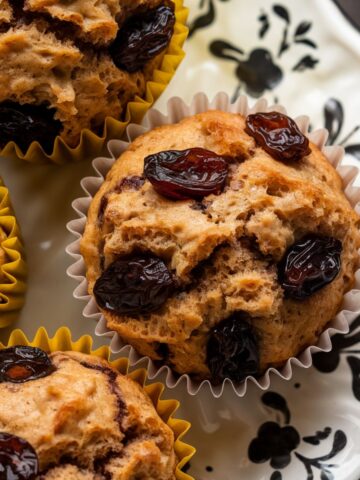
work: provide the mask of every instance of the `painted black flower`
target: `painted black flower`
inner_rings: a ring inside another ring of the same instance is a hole
[[[296,429],[289,425],[291,418],[291,414],[285,398],[275,392],[270,391],[262,395],[261,400],[265,407],[269,410],[276,412],[278,421],[268,421],[261,425],[258,431],[256,438],[251,441],[248,450],[248,457],[254,463],[258,464],[266,462],[270,460],[270,465],[274,470],[270,476],[270,480],[282,480],[282,475],[280,470],[288,466],[292,459],[292,455],[302,463],[306,471],[306,480],[314,480],[314,469],[319,471],[321,480],[334,480],[333,469],[338,468],[338,464],[326,462],[334,457],[345,447],[347,440],[345,433],[340,430],[336,430],[333,437],[331,450],[326,454],[319,457],[310,458],[300,453],[298,449],[301,445],[301,441],[316,446],[328,438],[332,433],[332,428],[327,426],[323,430],[319,430],[313,435],[304,436],[302,439]],[[285,426],[280,425],[285,422]],[[278,413],[281,414],[279,418]]]
[[[344,335],[339,334],[332,336],[332,349],[329,353],[322,352],[318,353],[313,356],[313,366],[319,371],[323,373],[330,373],[336,370],[340,363],[340,359],[342,355],[345,356],[349,365],[352,376],[352,388],[354,396],[360,402],[360,359],[353,354],[360,354],[359,344],[360,340],[360,315],[352,323],[348,334]]]
[[[343,145],[347,154],[354,156],[358,160],[360,160],[360,143],[355,143],[349,144],[350,141],[354,134],[360,130],[360,125],[357,125],[341,139],[342,131],[345,119],[345,114],[342,103],[337,98],[329,98],[324,107],[324,126],[329,131],[329,135],[327,144],[329,145],[338,144]]]
[[[249,447],[248,454],[250,460],[255,463],[263,463],[269,460],[272,468],[277,469],[285,468],[291,462],[291,452],[297,448],[300,442],[300,437],[297,431],[291,426],[281,427],[278,423],[272,422],[266,422],[259,429],[257,438],[252,441]]]
[[[263,48],[254,48],[247,52],[238,46],[222,39],[214,39],[209,46],[210,52],[215,56],[224,60],[236,62],[235,76],[240,81],[231,100],[235,101],[243,88],[248,95],[258,98],[268,90],[272,90],[279,85],[283,78],[284,74],[280,64],[281,57],[296,45],[301,45],[309,49],[317,49],[316,43],[307,36],[312,28],[312,23],[308,21],[303,21],[294,26],[291,19],[290,11],[284,5],[274,4],[269,14],[262,10],[259,17],[260,27],[258,33],[259,39],[263,40],[271,27],[272,15],[280,18],[283,25],[282,37],[279,46],[273,51]],[[293,72],[302,72],[315,68],[319,61],[310,54],[306,54],[299,58],[292,68]]]

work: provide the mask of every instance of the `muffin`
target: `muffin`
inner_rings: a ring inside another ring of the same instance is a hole
[[[123,118],[127,103],[136,97],[144,95],[146,81],[152,78],[154,70],[159,66],[163,55],[173,35],[175,22],[174,3],[169,0],[116,0],[84,1],[78,0],[67,2],[48,0],[2,0],[0,15],[0,54],[2,59],[0,69],[0,121],[2,133],[0,137],[0,149],[13,140],[24,152],[34,140],[38,141],[47,152],[51,152],[55,138],[58,134],[71,148],[79,144],[81,130],[89,129],[96,133],[101,132],[106,116]]]
[[[104,360],[94,356],[76,352],[56,352],[48,355],[41,349],[28,346],[15,346],[0,351],[0,391],[2,400],[0,407],[0,478],[7,478],[49,480],[93,480],[142,478],[147,479],[166,480],[175,479],[176,457],[174,451],[174,434],[158,415],[150,399],[138,384],[115,370]]]
[[[89,293],[93,295],[106,320],[108,328],[117,332],[123,341],[135,347],[139,353],[167,364],[176,372],[218,383],[227,378],[239,383],[248,375],[259,376],[270,367],[280,368],[290,357],[296,356],[308,346],[313,345],[341,307],[343,295],[353,287],[355,271],[358,267],[359,218],[342,192],[342,180],[321,151],[304,136],[292,119],[281,113],[273,112],[245,116],[217,111],[208,111],[185,119],[176,124],[161,126],[137,138],[114,164],[90,206],[85,231],[81,241],[81,251],[86,265]]]

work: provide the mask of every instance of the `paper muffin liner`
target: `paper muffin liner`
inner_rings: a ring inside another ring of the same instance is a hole
[[[45,328],[41,327],[37,331],[32,341],[27,338],[23,331],[18,329],[13,331],[6,345],[0,342],[0,349],[6,348],[17,345],[23,345],[37,347],[47,352],[64,351],[73,351],[96,356],[109,361],[110,365],[114,368],[121,374],[127,376],[139,384],[144,390],[150,398],[157,412],[161,418],[170,428],[173,431],[175,440],[174,448],[178,461],[175,474],[177,480],[195,480],[191,476],[185,473],[182,469],[186,465],[196,452],[195,448],[186,443],[182,439],[192,426],[189,422],[181,419],[173,418],[181,403],[176,400],[165,400],[161,398],[165,389],[164,385],[160,382],[148,384],[148,373],[146,369],[142,368],[134,370],[130,368],[129,360],[126,358],[119,358],[115,360],[110,360],[111,352],[109,346],[103,346],[95,350],[92,349],[93,340],[89,335],[85,335],[73,342],[71,332],[67,327],[62,327],[57,330],[54,336],[50,338]]]
[[[188,35],[188,29],[186,25],[188,10],[183,4],[183,0],[172,0],[175,5],[175,12],[176,20],[174,28],[174,33],[163,57],[159,68],[154,70],[151,80],[147,81],[144,98],[137,96],[127,104],[125,120],[121,121],[112,117],[107,117],[104,124],[102,135],[98,135],[87,128],[82,130],[79,144],[75,147],[70,147],[60,136],[56,137],[52,154],[47,154],[38,142],[32,142],[25,154],[15,142],[9,142],[0,152],[0,156],[18,158],[33,163],[46,163],[63,164],[77,161],[98,155],[106,154],[106,142],[112,138],[122,138],[127,126],[131,123],[140,123],[146,113],[167,87],[185,55],[183,48],[184,43]]]
[[[6,256],[6,260],[4,264],[0,266],[0,328],[5,327],[11,323],[14,318],[14,313],[22,307],[25,299],[26,283],[25,284],[27,268],[24,259],[25,255],[19,228],[11,205],[9,192],[0,178],[0,226],[5,233],[7,238],[2,241],[0,245]]]
[[[290,358],[281,369],[270,368],[259,378],[249,376],[241,384],[236,384],[229,379],[224,380],[220,385],[212,385],[209,380],[196,382],[188,375],[178,375],[167,366],[158,367],[150,358],[139,355],[133,347],[124,344],[117,333],[109,330],[103,317],[93,297],[88,294],[88,286],[86,278],[86,267],[80,251],[80,241],[85,229],[87,212],[93,198],[103,182],[108,171],[121,154],[135,138],[157,126],[176,123],[188,116],[214,109],[245,115],[252,113],[270,111],[286,112],[285,108],[279,105],[268,106],[266,99],[260,99],[250,108],[247,96],[240,96],[233,105],[226,93],[218,93],[211,102],[203,92],[195,95],[190,105],[186,105],[179,97],[171,98],[167,105],[167,116],[154,109],[149,111],[141,125],[129,125],[127,129],[128,142],[111,140],[108,145],[111,157],[99,157],[92,161],[96,176],[84,178],[80,183],[87,196],[73,201],[73,207],[77,214],[78,218],[68,223],[67,228],[77,239],[67,247],[67,253],[73,257],[74,262],[66,272],[79,283],[73,294],[75,298],[87,302],[83,312],[84,316],[97,321],[95,335],[111,337],[111,351],[127,354],[131,365],[136,365],[141,361],[146,362],[149,376],[152,379],[163,373],[167,387],[172,388],[184,382],[190,395],[195,395],[203,388],[207,388],[216,399],[222,395],[228,383],[239,397],[245,396],[249,382],[253,383],[263,390],[270,388],[271,376],[276,375],[285,380],[291,380],[294,366],[309,368],[312,364],[312,354],[319,352],[328,352],[332,349],[331,336],[337,333],[346,334],[349,330],[349,323],[360,314],[360,268],[356,271],[354,288],[345,294],[342,308],[319,338],[318,343],[305,349],[299,356]],[[360,214],[360,188],[353,184],[359,173],[359,168],[342,164],[344,149],[339,146],[325,146],[329,131],[322,129],[309,133],[309,118],[305,116],[294,118],[301,131],[308,136],[311,141],[319,147],[343,179],[344,192],[357,213]]]

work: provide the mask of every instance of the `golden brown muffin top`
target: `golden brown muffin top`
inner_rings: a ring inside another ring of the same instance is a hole
[[[48,355],[55,369],[46,376],[21,383],[4,382],[0,384],[1,403],[0,408],[0,431],[12,434],[26,440],[35,450],[39,460],[40,470],[38,479],[77,480],[115,478],[140,478],[171,480],[175,478],[174,436],[169,427],[161,420],[148,396],[137,383],[113,370],[107,362],[94,356],[73,352],[57,352]]]

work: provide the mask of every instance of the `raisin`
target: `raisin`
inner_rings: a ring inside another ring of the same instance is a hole
[[[1,132],[0,141],[0,147],[4,148],[9,141],[13,141],[25,152],[33,141],[38,141],[46,152],[51,153],[53,149],[54,139],[61,133],[62,125],[60,121],[54,119],[55,110],[47,108],[45,105],[36,105],[26,104],[22,105],[11,102],[4,102],[0,104],[0,128]]]
[[[41,349],[29,346],[15,346],[6,349],[0,350],[0,382],[23,383],[41,378],[49,375],[56,370],[47,354]]]
[[[172,293],[175,286],[175,281],[165,264],[162,260],[155,256],[150,255],[138,255],[130,257],[121,258],[112,263],[98,279],[95,284],[94,293],[98,305],[102,308],[120,315],[137,315],[149,313],[161,307]]]
[[[179,151],[175,150],[163,151],[146,157],[144,163],[144,175],[152,184],[157,192],[162,195],[173,200],[182,200],[191,199],[200,200],[204,197],[211,194],[219,194],[224,188],[228,173],[228,163],[225,158],[211,151],[200,148],[193,148],[187,150]]]
[[[115,188],[116,193],[121,193],[122,191],[131,190],[136,191],[140,189],[144,185],[145,181],[144,177],[140,176],[130,176],[124,178],[119,182]]]
[[[109,196],[105,195],[101,198],[98,213],[98,222],[100,226],[103,222],[106,209],[108,205],[108,197]]]
[[[125,70],[131,74],[142,69],[146,64],[149,61],[165,50],[169,43],[173,34],[175,22],[174,5],[171,1],[169,6],[160,6],[143,13],[136,14],[130,17],[120,29],[116,38],[110,47],[110,53],[114,62],[117,67]]]
[[[4,432],[0,432],[0,479],[7,480],[34,480],[38,474],[39,468],[39,463],[37,455],[33,447],[25,440],[19,437]]]
[[[309,235],[292,245],[287,251],[278,268],[278,273],[279,279],[286,296],[291,298],[300,300],[308,297],[334,280],[341,268],[341,259],[342,245],[340,241],[331,237],[321,237],[314,235]]]
[[[246,122],[246,126],[245,131],[255,139],[256,143],[262,147],[268,153],[277,160],[286,161],[296,161],[310,154],[309,141],[307,137],[302,134],[294,120],[284,114],[276,112],[271,112],[267,113],[260,113],[248,115]]]
[[[240,382],[250,375],[257,375],[259,368],[259,357],[257,340],[251,326],[245,319],[245,314],[237,312],[214,327],[210,334],[207,346],[207,363],[214,383],[219,383],[227,377],[236,382]]]

